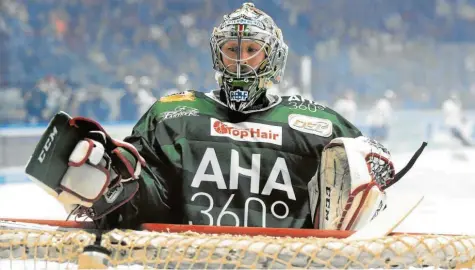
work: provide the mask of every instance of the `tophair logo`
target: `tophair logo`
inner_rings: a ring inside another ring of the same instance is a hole
[[[217,119],[211,118],[211,136],[226,137],[230,138],[237,141],[260,142],[269,143],[278,145],[282,145],[282,127],[256,123],[248,122],[235,123],[223,122]]]

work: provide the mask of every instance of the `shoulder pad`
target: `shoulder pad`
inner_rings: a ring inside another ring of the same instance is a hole
[[[300,95],[292,95],[288,96],[281,96],[282,100],[284,105],[290,105],[294,106],[297,104],[290,104],[291,102],[298,103],[298,105],[307,104],[311,104],[317,106],[319,110],[324,110],[327,108],[326,105],[323,104],[317,101],[314,101],[310,99],[308,99]]]
[[[161,102],[168,102],[187,101],[193,101],[196,99],[195,92],[197,91],[193,90],[187,90],[182,92],[170,94],[162,97],[158,100]]]

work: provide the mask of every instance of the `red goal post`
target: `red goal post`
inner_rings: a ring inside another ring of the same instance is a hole
[[[344,239],[353,233],[346,231],[330,231],[306,229],[221,227],[193,225],[143,224],[140,230],[117,230],[106,231],[94,230],[93,223],[85,222],[16,219],[11,226],[3,224],[0,228],[0,270],[4,267],[14,267],[18,264],[32,263],[41,269],[46,265],[56,264],[60,267],[81,268],[91,266],[91,257],[97,260],[92,260],[94,268],[99,265],[120,269],[135,268],[214,268],[287,268],[402,268],[432,266],[438,268],[453,268],[472,267],[475,260],[475,237],[464,235],[407,234],[398,233],[385,237],[366,240],[350,240]],[[89,264],[84,265],[84,258],[88,258]],[[23,226],[13,226],[19,223]]]
[[[194,232],[206,234],[234,234],[252,236],[294,237],[338,238],[345,238],[351,235],[354,231],[326,230],[304,229],[282,228],[241,227],[221,226],[193,225],[171,224],[145,223],[140,226],[141,231],[142,230],[157,232],[184,233],[182,232]],[[89,229],[94,229],[95,225],[91,222],[70,221],[54,220],[22,219],[13,219],[9,218],[3,219],[0,218],[0,220],[54,226],[66,228]]]

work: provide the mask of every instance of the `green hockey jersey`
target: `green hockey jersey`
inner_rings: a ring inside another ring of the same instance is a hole
[[[142,223],[165,223],[227,226],[308,228],[312,227],[307,184],[316,173],[324,146],[337,137],[356,137],[362,135],[358,129],[334,111],[318,103],[305,99],[300,96],[272,97],[273,103],[268,108],[256,111],[243,121],[236,122],[229,118],[228,108],[219,99],[216,92],[205,93],[193,91],[187,91],[182,93],[166,96],[157,101],[139,121],[126,141],[133,144],[147,161],[147,166],[142,170],[139,191],[132,200],[108,216],[108,222],[119,224],[113,226],[128,227]]]

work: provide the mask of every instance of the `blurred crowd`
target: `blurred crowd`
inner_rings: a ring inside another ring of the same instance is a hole
[[[220,22],[223,14],[239,7],[243,1],[230,0],[0,0],[0,124],[47,122],[57,110],[65,110],[71,114],[92,117],[100,121],[135,121],[159,96],[187,89],[207,91],[216,87],[210,58],[209,38],[212,27]],[[390,89],[396,94],[395,107],[427,109],[439,108],[442,101],[452,93],[458,93],[467,108],[473,108],[475,101],[475,2],[466,0],[301,0],[255,0],[255,5],[270,14],[282,29],[290,50],[284,82],[278,88],[279,93],[307,92],[316,100],[331,104],[351,89],[360,109],[368,107]]]

